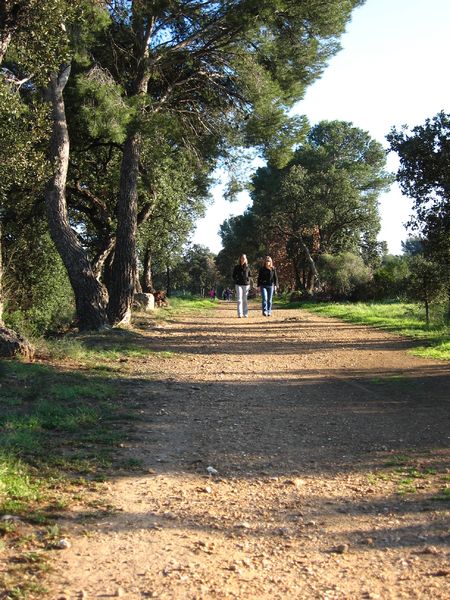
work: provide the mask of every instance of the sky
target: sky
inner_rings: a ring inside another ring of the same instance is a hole
[[[442,110],[449,113],[450,93],[449,61],[450,57],[450,0],[367,0],[364,5],[354,10],[346,31],[340,40],[342,49],[329,63],[320,79],[308,88],[303,100],[296,104],[294,112],[306,115],[312,126],[322,120],[345,120],[366,131],[387,148],[385,137],[393,127],[421,125]],[[218,231],[222,222],[231,216],[241,214],[251,202],[246,192],[241,193],[237,201],[231,203],[223,198],[224,185],[219,184],[212,189],[213,202],[209,207],[205,217],[199,221],[191,242],[209,247],[216,254],[222,247]],[[381,223],[380,241],[386,240],[390,254],[401,254],[401,241],[409,237],[404,225],[412,212],[412,201],[402,195],[396,182],[389,191],[379,196]],[[388,153],[387,169],[396,173],[398,163],[396,153]]]

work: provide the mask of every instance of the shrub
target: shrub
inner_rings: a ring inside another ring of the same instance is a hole
[[[387,255],[384,259],[382,266],[375,271],[373,277],[373,281],[371,285],[372,292],[375,299],[405,299],[408,297],[407,290],[409,275],[410,273],[407,259],[402,256]]]
[[[14,248],[9,248],[9,253],[10,258],[5,265],[4,289],[5,301],[5,309],[4,320],[8,326],[28,336],[41,336],[52,331],[57,331],[65,328],[72,320],[74,313],[74,301],[73,294],[66,271],[49,235],[43,225],[36,224],[23,229],[21,238],[16,240]]]
[[[323,289],[323,294],[333,299],[354,299],[357,295],[358,289],[364,288],[371,279],[371,269],[364,264],[363,260],[360,256],[347,252],[336,255],[323,254],[320,258],[319,263],[319,267]]]

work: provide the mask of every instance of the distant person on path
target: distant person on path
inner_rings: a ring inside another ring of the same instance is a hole
[[[250,286],[251,275],[246,255],[242,254],[239,258],[238,264],[234,268],[232,277],[235,284],[237,303],[237,314],[239,318],[244,317],[248,317],[248,305],[247,296]]]
[[[210,293],[210,297],[211,301],[214,301],[216,297],[216,292],[214,286],[212,289],[211,287]]]
[[[270,256],[266,256],[262,266],[259,271],[257,285],[260,290],[262,298],[262,312],[263,316],[271,316],[272,312],[272,305],[273,295],[278,285],[278,279],[275,267],[274,268],[273,262]]]
[[[228,302],[230,302],[232,299],[232,291],[230,288],[226,288],[224,292],[224,299]]]

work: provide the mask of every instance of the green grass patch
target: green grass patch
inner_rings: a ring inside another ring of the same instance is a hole
[[[450,489],[449,487],[445,487],[440,490],[438,494],[431,499],[438,501],[450,502]]]
[[[40,482],[31,476],[30,469],[21,461],[12,455],[4,453],[0,453],[0,512],[7,513],[15,513],[19,512],[24,508],[41,499],[42,495],[42,486]],[[7,520],[2,524],[8,524]]]
[[[60,457],[64,457],[68,470],[77,470],[78,453],[82,447],[91,460],[96,460],[92,455],[92,445],[103,446],[117,446],[124,436],[117,424],[123,417],[123,411],[116,401],[118,392],[113,380],[90,373],[60,371],[44,365],[11,362],[2,363],[0,374],[0,456],[9,456],[13,459],[19,459],[33,466],[37,464],[50,467],[58,463]],[[103,448],[99,453],[104,464]],[[74,465],[70,465],[71,456],[74,458]]]
[[[414,355],[441,360],[450,360],[450,341],[444,340],[440,342],[438,340],[429,347],[424,347],[418,348],[413,351]]]
[[[446,450],[431,449],[418,454],[412,450],[407,453],[391,454],[379,469],[368,474],[368,482],[372,484],[384,482],[400,496],[411,495],[424,495],[428,499],[447,501],[450,497],[450,491],[444,491],[450,489],[446,482],[448,477],[447,469],[448,463],[448,454]]]
[[[198,298],[194,297],[190,298],[174,297],[168,299],[168,306],[158,310],[156,313],[164,317],[164,314],[168,314],[175,315],[179,313],[194,311],[212,310],[218,306],[218,302],[205,298]]]
[[[390,466],[396,467],[406,465],[411,462],[411,458],[407,455],[395,455],[391,457],[390,457],[388,461],[386,461],[385,466],[389,467]]]
[[[41,349],[49,358],[61,357],[60,368],[47,364],[6,361],[0,362],[0,515],[8,514],[21,520],[0,521],[0,546],[11,558],[0,575],[0,590],[6,590],[6,598],[23,598],[40,597],[45,593],[42,584],[46,564],[35,551],[54,548],[56,538],[60,536],[55,520],[60,512],[69,508],[74,501],[86,503],[94,482],[107,480],[116,468],[134,470],[138,468],[137,462],[123,462],[118,449],[128,440],[135,421],[142,418],[137,405],[132,398],[121,399],[121,383],[117,382],[116,371],[107,369],[125,356],[129,360],[149,356],[144,337],[134,332],[119,331],[106,336],[100,334],[50,342],[50,349],[43,345]],[[162,358],[169,358],[171,354],[163,353]]]
[[[399,302],[383,303],[317,303],[306,302],[287,304],[289,308],[296,307],[320,314],[341,319],[349,322],[368,325],[390,331],[408,337],[425,341],[426,345],[410,350],[412,354],[443,360],[450,360],[450,328],[444,325],[435,325],[427,326],[422,307],[416,304]]]

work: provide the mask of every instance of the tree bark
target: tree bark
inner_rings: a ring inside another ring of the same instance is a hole
[[[143,265],[143,289],[144,293],[153,293],[154,289],[153,287],[152,268],[152,256],[150,248],[147,246],[145,251]]]
[[[307,291],[312,294],[313,294],[315,287],[320,286],[320,281],[319,274],[316,267],[315,262],[310,252],[308,247],[304,241],[302,236],[299,234],[298,239],[300,244],[305,253],[308,262],[310,267],[310,271],[308,275]]]
[[[107,266],[107,265],[111,263],[111,256],[114,251],[115,243],[115,237],[111,236],[103,241],[100,248],[97,253],[92,262],[92,266],[95,277],[99,280],[102,278],[102,273]]]
[[[107,296],[106,290],[97,279],[85,252],[69,223],[67,210],[66,195],[66,184],[69,159],[69,141],[63,96],[63,91],[70,73],[70,65],[61,70],[59,76],[53,75],[48,89],[52,107],[52,133],[50,151],[50,157],[52,162],[53,174],[46,187],[45,194],[47,214],[50,233],[67,271],[75,296],[77,319],[77,324],[81,330],[98,330],[108,325],[106,310]]]
[[[447,310],[446,319],[447,325],[450,325],[450,284],[447,289],[447,300],[448,304],[447,305]]]
[[[121,167],[120,184],[117,211],[117,227],[115,251],[112,266],[112,277],[109,289],[110,296],[108,307],[108,314],[111,324],[129,323],[131,319],[131,310],[137,273],[136,248],[137,215],[138,201],[138,181],[140,157],[141,136],[138,129],[139,125],[136,121],[129,132],[124,145]],[[145,17],[140,0],[133,0],[131,4],[132,26],[135,36],[132,52],[136,67],[135,75],[130,88],[131,97],[146,97],[150,74],[148,62],[150,38],[153,31],[153,20]]]
[[[11,32],[7,31],[0,31],[0,64],[2,63],[7,50],[12,38],[12,36]]]
[[[117,211],[117,227],[116,244],[112,269],[112,276],[109,291],[110,297],[108,307],[108,314],[111,324],[116,325],[120,323],[129,323],[131,318],[131,307],[134,291],[136,272],[136,244],[138,185],[138,172],[140,149],[140,134],[133,131],[128,137],[125,143],[121,171],[119,197]]]
[[[166,268],[166,292],[167,297],[170,297],[171,293],[171,273],[170,268],[168,265]]]

